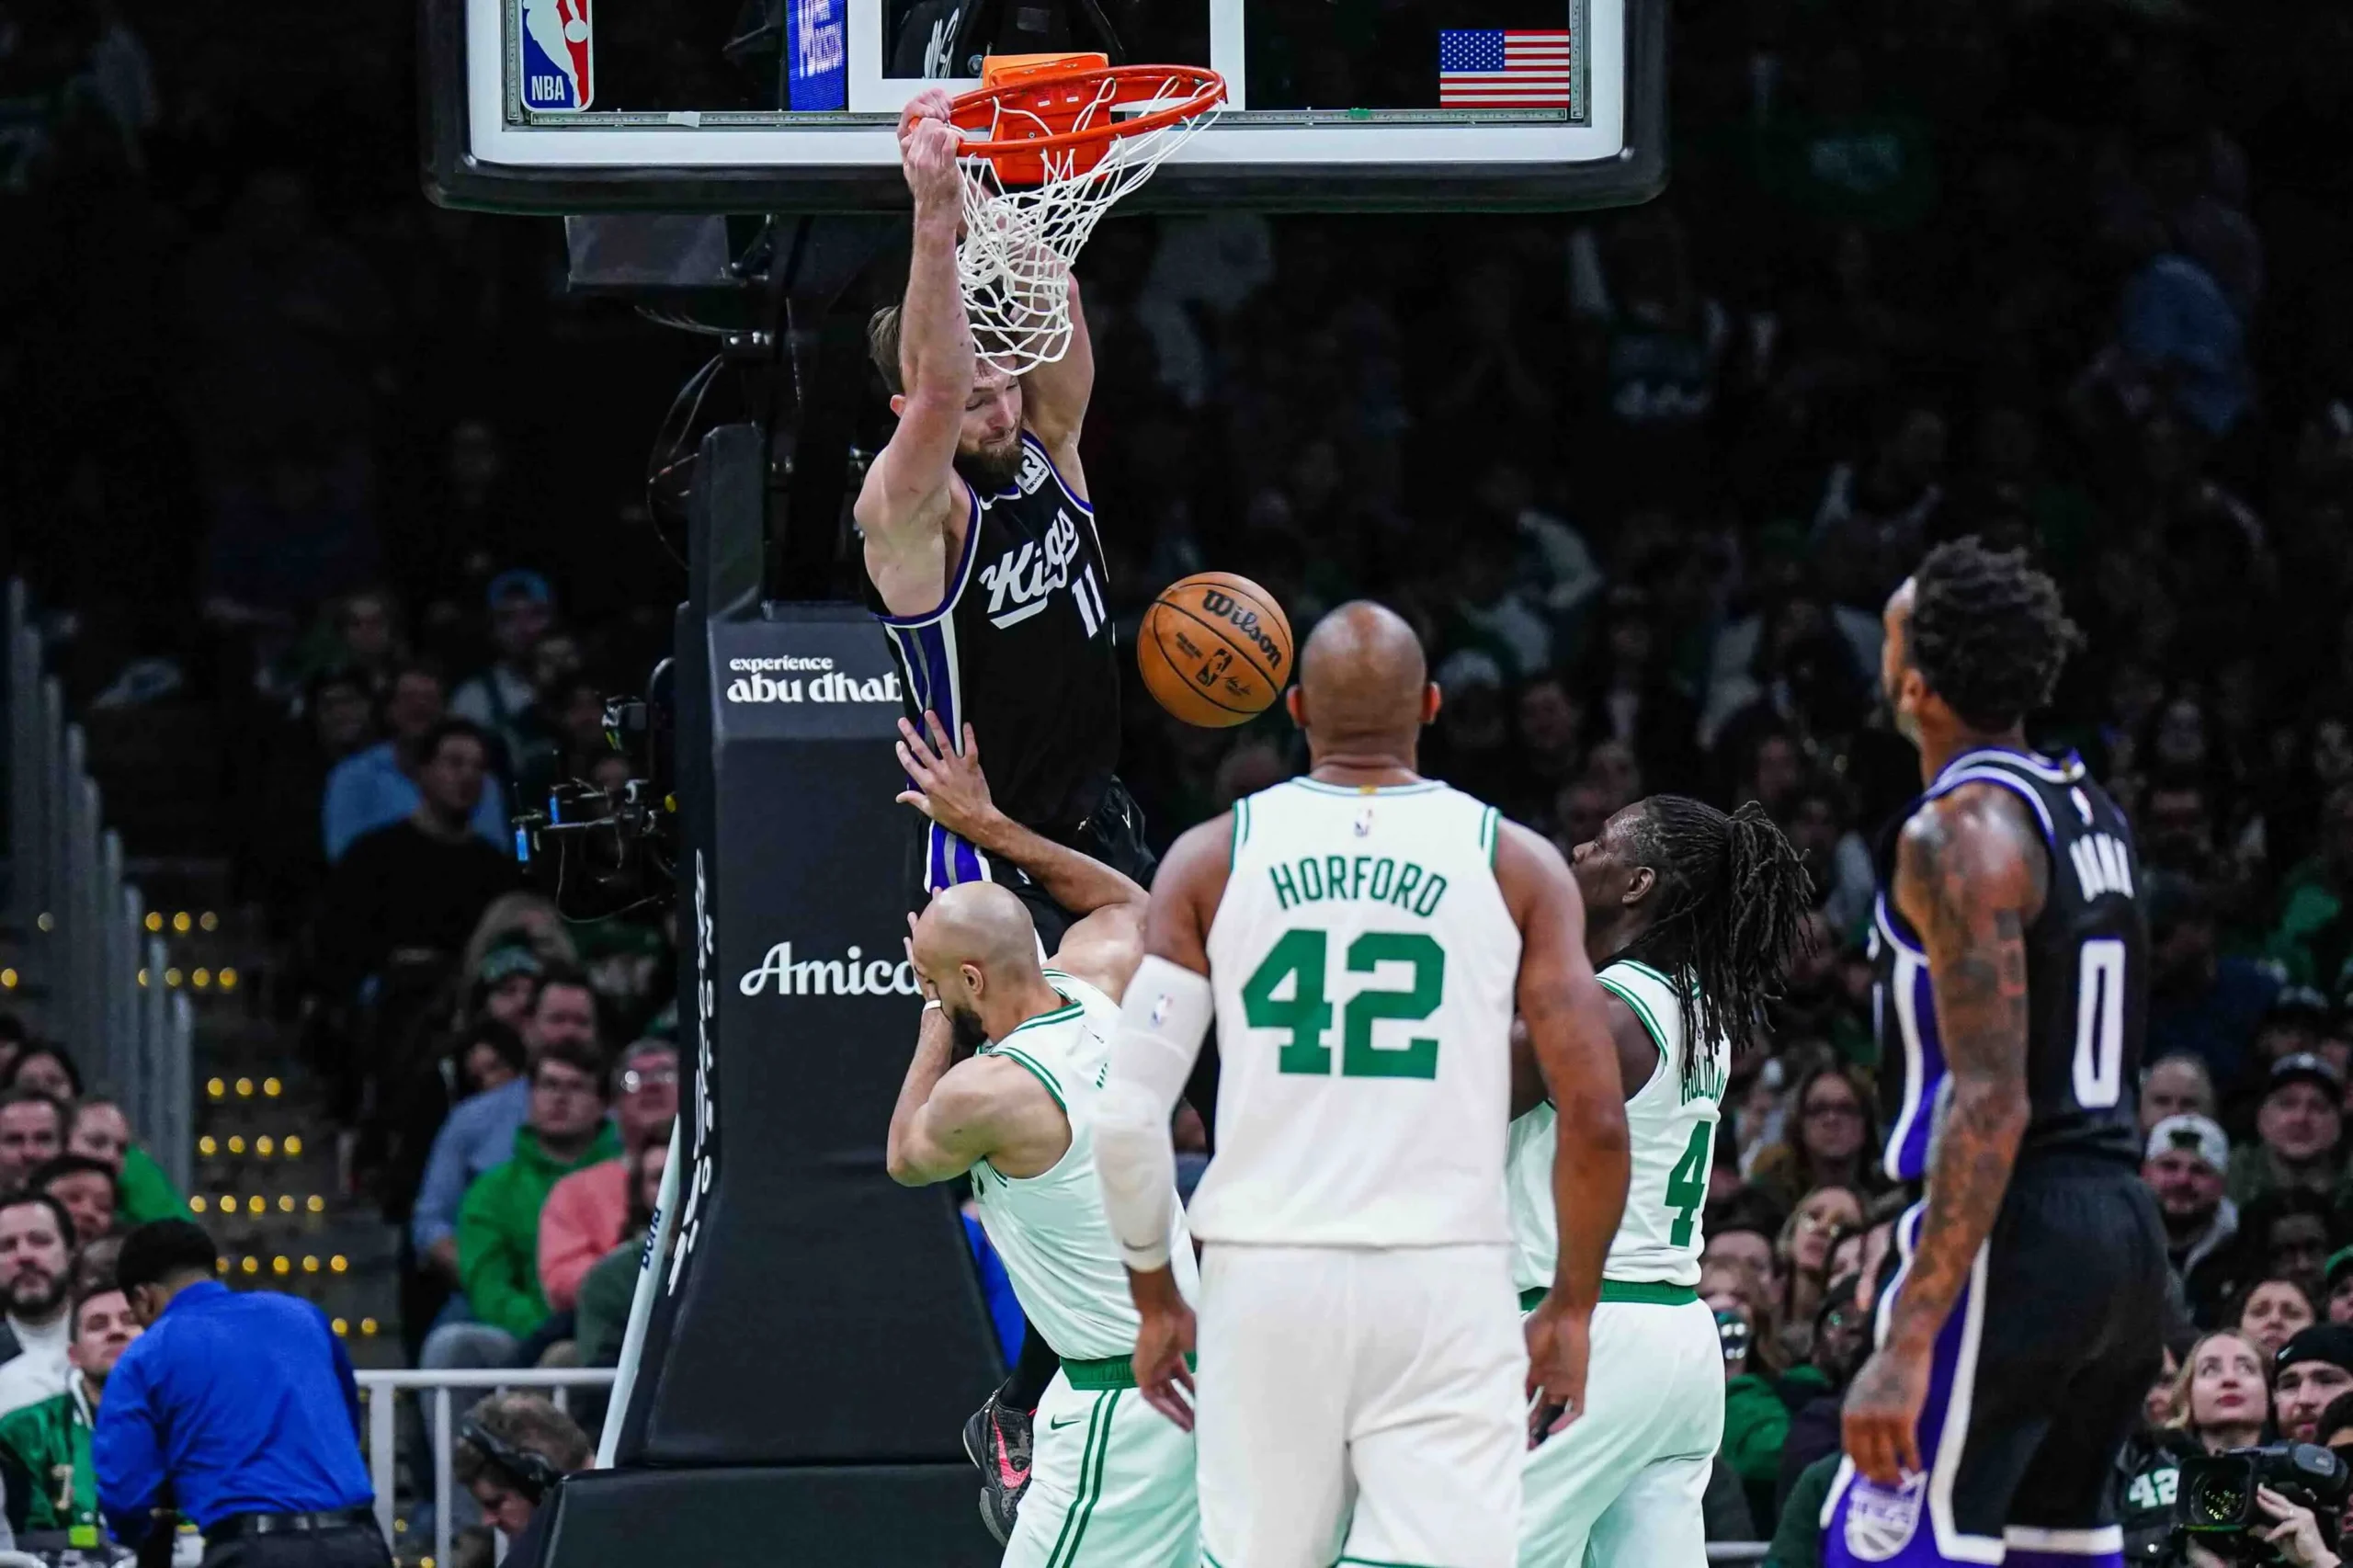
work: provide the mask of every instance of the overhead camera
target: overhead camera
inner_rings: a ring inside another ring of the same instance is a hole
[[[645,698],[615,697],[605,704],[604,727],[608,745],[630,761],[630,778],[611,788],[576,778],[552,785],[541,806],[513,817],[516,855],[529,880],[553,901],[563,918],[590,922],[643,908],[665,908],[674,898],[678,846],[672,663],[665,659],[653,671]]]

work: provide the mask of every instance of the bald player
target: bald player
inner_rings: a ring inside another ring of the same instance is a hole
[[[1558,851],[1483,803],[1415,772],[1418,733],[1440,706],[1412,630],[1383,607],[1358,601],[1332,612],[1308,639],[1288,710],[1307,738],[1312,769],[1180,837],[1157,878],[1096,1119],[1098,1173],[1141,1318],[1135,1369],[1145,1397],[1181,1428],[1198,1424],[1203,1559],[1227,1568],[1325,1568],[1341,1562],[1502,1568],[1515,1561],[1529,1392],[1540,1400],[1539,1427],[1557,1431],[1583,1408],[1588,1325],[1629,1180],[1627,1119],[1604,999],[1584,949],[1581,899]],[[1520,1329],[1504,1185],[1514,1007],[1521,1014],[1559,1117],[1552,1185],[1561,1244],[1550,1293]],[[1197,1342],[1181,1248],[1172,1249],[1170,1112],[1213,1017],[1223,1054],[1216,1151],[1190,1210],[1203,1251],[1197,1390],[1184,1357]]]
[[[943,891],[915,924],[910,954],[927,997],[917,1046],[889,1128],[888,1165],[894,1180],[915,1187],[969,1174],[980,1217],[1031,1326],[1063,1358],[1037,1409],[1028,1485],[1005,1540],[1007,1568],[1196,1568],[1199,1559],[1192,1437],[1142,1408],[1132,1367],[1139,1321],[1103,1210],[1094,1164],[1096,1112],[1119,1008],[1102,988],[1122,985],[1136,959],[1134,910],[1142,890],[1091,860],[1068,887],[1090,912],[1073,927],[1052,964],[1040,963],[1036,928],[1021,899],[996,883],[971,882]],[[1181,1295],[1196,1290],[1192,1251],[1171,1187],[1165,1240]]]

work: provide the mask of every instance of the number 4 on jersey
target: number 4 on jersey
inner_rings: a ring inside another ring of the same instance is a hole
[[[1669,1236],[1670,1244],[1679,1247],[1688,1245],[1693,1233],[1695,1217],[1706,1199],[1713,1124],[1704,1122],[1694,1127],[1684,1153],[1670,1173],[1665,1190],[1668,1210],[1674,1216]]]
[[[1383,962],[1411,963],[1415,976],[1410,986],[1402,990],[1364,989],[1357,993],[1345,1006],[1341,1076],[1435,1078],[1438,1043],[1435,1038],[1414,1038],[1402,1047],[1380,1047],[1373,1042],[1374,1025],[1380,1020],[1417,1021],[1430,1017],[1441,1006],[1446,957],[1438,943],[1425,934],[1373,932],[1361,935],[1347,949],[1347,967],[1351,973],[1371,973]],[[1324,1040],[1335,1010],[1326,998],[1328,933],[1310,927],[1286,931],[1241,989],[1245,1018],[1250,1028],[1289,1030],[1290,1039],[1279,1050],[1279,1070],[1286,1074],[1329,1075],[1333,1053]],[[1275,994],[1290,981],[1290,996]]]

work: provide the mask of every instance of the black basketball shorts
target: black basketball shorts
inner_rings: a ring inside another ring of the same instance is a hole
[[[992,881],[1015,892],[1030,911],[1044,954],[1052,955],[1076,916],[1058,906],[1025,870],[993,858],[935,823],[919,836],[914,908],[918,914],[936,891],[972,881]],[[1107,864],[1149,889],[1158,861],[1144,838],[1142,813],[1123,784],[1113,777],[1093,812],[1074,831],[1045,835]]]
[[[2004,1564],[2081,1568],[2120,1562],[2122,1543],[2114,1506],[2118,1456],[2161,1365],[2167,1266],[2162,1221],[2135,1172],[2117,1163],[2053,1154],[2021,1164],[1961,1296],[1936,1342],[1929,1391],[1916,1436],[1925,1472],[1893,1491],[1871,1483],[1843,1461],[1823,1516],[1825,1568],[1861,1564]],[[1897,1224],[1901,1267],[1880,1302],[1881,1333],[1902,1291],[1925,1214],[1925,1202],[1906,1210]]]

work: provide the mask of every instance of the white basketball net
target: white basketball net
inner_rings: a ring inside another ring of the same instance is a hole
[[[1072,341],[1067,287],[1071,266],[1101,218],[1116,201],[1142,184],[1161,162],[1214,118],[1214,108],[1155,130],[1110,139],[1091,168],[1078,167],[1095,146],[1042,153],[1046,178],[1039,185],[1006,187],[986,155],[963,158],[963,233],[958,247],[959,274],[977,350],[987,361],[1016,376],[1063,358]],[[1172,75],[1149,100],[1114,105],[1115,82],[1099,83],[1097,100],[1081,110],[1072,131],[1107,125],[1116,113],[1144,114],[1194,97],[1194,78]],[[1053,130],[1030,110],[999,102],[985,139],[994,142]]]

